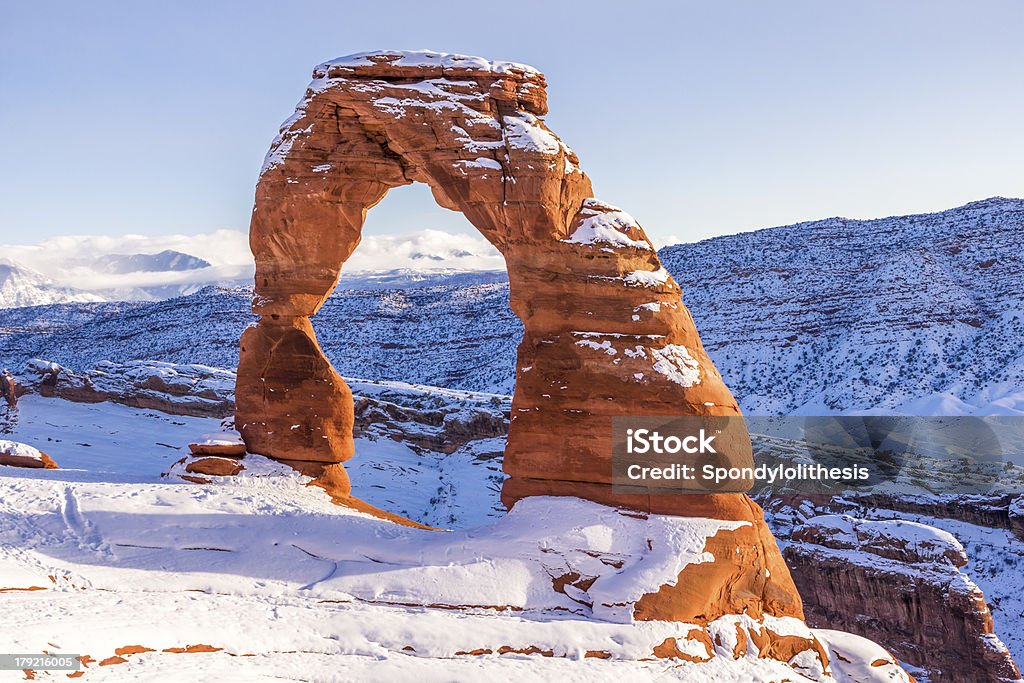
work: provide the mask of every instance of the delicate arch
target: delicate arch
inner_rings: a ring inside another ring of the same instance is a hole
[[[342,265],[358,245],[365,214],[394,187],[418,181],[428,183],[439,205],[462,212],[505,257],[510,276],[510,306],[524,323],[505,469],[514,479],[505,488],[509,500],[531,493],[584,492],[589,498],[608,498],[612,415],[739,415],[737,406],[703,349],[675,282],[663,268],[642,228],[628,214],[597,199],[576,155],[538,118],[547,112],[544,75],[524,65],[447,54],[382,52],[354,55],[317,66],[306,94],[272,146],[260,175],[249,238],[256,261],[255,311],[262,317],[243,337],[236,421],[250,451],[286,460],[340,463],[353,455],[351,394],[319,349],[309,322],[336,284]],[[750,451],[741,444],[730,454],[738,464],[750,464]]]
[[[508,505],[528,495],[571,495],[645,511],[748,522],[717,542],[729,548],[718,560],[684,570],[702,573],[697,582],[685,576],[636,602],[636,618],[689,620],[727,613],[803,615],[798,595],[757,505],[741,494],[693,495],[619,495],[611,490],[612,417],[628,415],[739,415],[738,407],[702,346],[678,287],[663,267],[642,228],[629,214],[596,198],[575,154],[538,118],[546,113],[545,79],[538,71],[523,65],[429,52],[379,52],[354,55],[317,66],[305,95],[268,153],[257,188],[249,238],[256,262],[254,310],[261,318],[242,337],[236,396],[236,423],[250,452],[268,455],[310,473],[337,498],[356,506],[342,462],[353,456],[351,391],[322,354],[309,321],[335,286],[342,266],[358,244],[365,214],[394,187],[418,181],[428,183],[439,205],[462,212],[505,257],[510,281],[510,307],[524,323],[504,466],[503,498]],[[752,465],[749,437],[741,426],[718,441],[730,465]]]

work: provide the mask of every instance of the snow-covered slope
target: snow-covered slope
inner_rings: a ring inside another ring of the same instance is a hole
[[[66,287],[61,287],[40,273],[13,263],[0,261],[0,308],[36,306],[60,303],[101,301],[105,299],[95,294]]]
[[[747,413],[779,414],[792,413],[818,414],[839,411],[898,411],[921,414],[1024,414],[1024,259],[1024,200],[993,198],[943,212],[864,221],[834,218],[662,248],[660,257],[684,290],[683,298],[692,311],[705,346]]]
[[[401,289],[443,286],[465,286],[479,284],[498,284],[507,282],[507,273],[502,270],[482,270],[474,271],[453,269],[421,270],[404,268],[381,271],[343,271],[338,284],[343,289]]]
[[[660,585],[686,566],[712,560],[704,549],[708,536],[746,522],[631,514],[573,498],[533,498],[519,503],[510,514],[488,514],[498,506],[497,491],[487,485],[491,471],[473,452],[415,453],[402,444],[359,439],[357,449],[367,465],[352,476],[361,496],[382,488],[407,490],[410,500],[433,492],[427,485],[436,478],[463,493],[470,506],[449,508],[461,529],[449,532],[405,527],[340,507],[298,473],[257,456],[245,456],[248,475],[196,485],[161,477],[192,436],[217,427],[217,420],[172,416],[105,403],[79,405],[32,395],[24,398],[15,439],[47,446],[64,470],[0,470],[0,629],[4,648],[19,652],[57,651],[89,656],[84,680],[297,680],[332,681],[517,680],[812,681],[820,683],[908,681],[889,654],[869,640],[833,631],[811,631],[797,619],[728,614],[705,625],[630,619],[638,585]],[[827,667],[807,648],[786,663],[763,651],[769,630],[785,639],[821,643]],[[594,578],[579,589],[556,580],[573,573]],[[654,656],[666,641],[682,654],[671,660]]]
[[[416,288],[339,290],[313,319],[322,347],[341,374],[369,379],[401,381],[468,390],[511,393],[514,377],[515,354],[522,327],[508,306],[508,284],[475,284]],[[0,367],[18,368],[32,357],[50,360],[74,370],[91,370],[99,361],[160,360],[183,364],[198,363],[225,368],[236,367],[240,332],[254,319],[249,311],[251,292],[243,289],[227,290],[210,288],[191,296],[147,304],[121,302],[97,305],[41,307],[0,311]]]

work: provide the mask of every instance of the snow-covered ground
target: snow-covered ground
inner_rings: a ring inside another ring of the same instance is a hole
[[[402,527],[334,505],[299,474],[258,457],[247,456],[251,474],[198,486],[162,476],[196,436],[218,429],[218,420],[179,417],[107,403],[83,405],[29,395],[21,400],[14,439],[46,450],[63,468],[58,470],[1,469],[0,485],[0,651],[74,653],[93,657],[84,680],[360,681],[367,680],[632,680],[745,681],[808,680],[788,665],[755,657],[714,657],[704,664],[651,659],[652,648],[671,636],[684,648],[690,625],[667,622],[631,622],[629,605],[645,587],[671,580],[686,564],[709,561],[703,545],[711,534],[742,523],[652,516],[645,520],[578,499],[528,498],[510,514],[498,516],[492,466],[464,450],[434,460],[393,442],[360,440],[351,470],[358,494],[374,502],[449,515],[463,530],[447,532]],[[885,657],[878,647],[852,636],[822,632],[819,637],[835,652],[868,652],[871,658]],[[552,590],[552,580],[571,572],[597,578],[584,589]],[[867,680],[863,660],[845,667],[834,657],[836,681]],[[436,482],[450,482],[458,491],[447,501],[436,492]],[[777,620],[776,629],[804,629],[796,620]],[[40,680],[64,680],[65,673],[36,672]],[[0,673],[0,680],[23,678]]]

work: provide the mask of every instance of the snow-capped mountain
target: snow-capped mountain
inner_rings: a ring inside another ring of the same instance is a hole
[[[62,303],[101,301],[102,297],[84,291],[59,286],[42,274],[15,264],[0,262],[0,308],[7,308],[44,305]]]
[[[154,254],[109,254],[98,257],[93,262],[93,267],[100,272],[116,274],[123,274],[139,272],[160,272],[196,270],[211,267],[211,262],[194,256],[173,250],[165,250]]]
[[[246,232],[226,230],[206,234],[159,236],[128,235],[119,237],[77,236],[55,237],[33,245],[0,245],[5,263],[38,274],[47,283],[41,289],[79,290],[90,295],[85,301],[155,301],[192,294],[208,286],[228,288],[250,285],[255,270]],[[358,251],[346,262],[342,277],[342,287],[364,289],[415,287],[439,284],[472,284],[504,281],[504,258],[482,236],[426,229],[410,234],[365,235]],[[20,298],[8,304],[0,298],[0,308],[76,300],[55,294],[50,297]]]
[[[835,218],[667,247],[659,255],[682,287],[706,348],[747,413],[760,414],[896,411],[911,414],[1016,414],[1024,412],[1024,263],[1024,200],[994,198],[938,213],[862,221]],[[501,393],[512,391],[514,359],[522,328],[508,307],[508,286],[499,273],[417,275],[405,272],[348,276],[313,321],[323,347],[342,375]],[[82,371],[101,361],[157,360],[235,367],[239,334],[250,321],[249,290],[208,288],[188,297],[153,303],[72,304],[0,311],[0,365],[16,367],[35,356]]]
[[[159,253],[107,254],[96,257],[70,258],[43,263],[56,274],[51,276],[8,258],[0,273],[3,283],[0,287],[0,309],[73,302],[119,301],[155,301],[192,294],[208,286],[241,286],[251,281],[251,268],[215,267],[206,260],[174,250],[165,250]],[[85,286],[72,286],[68,283],[79,283]]]

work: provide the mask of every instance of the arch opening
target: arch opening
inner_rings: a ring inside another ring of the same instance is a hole
[[[324,354],[353,392],[355,457],[345,462],[354,498],[420,523],[452,530],[481,526],[504,514],[499,494],[503,477],[501,470],[516,364],[515,349],[522,335],[522,325],[508,306],[508,286],[503,257],[459,214],[437,206],[425,184],[417,183],[392,189],[367,215],[359,244],[341,270],[340,282],[311,322]],[[492,269],[451,272],[451,266]],[[429,232],[409,233],[406,228],[426,228]]]
[[[417,183],[393,189],[368,213],[359,244],[342,267],[338,285],[311,322],[327,358],[343,377],[420,384],[449,389],[512,395],[516,354],[509,352],[509,344],[517,345],[522,335],[521,323],[508,306],[508,282],[504,259],[461,214],[437,206],[425,184]]]

